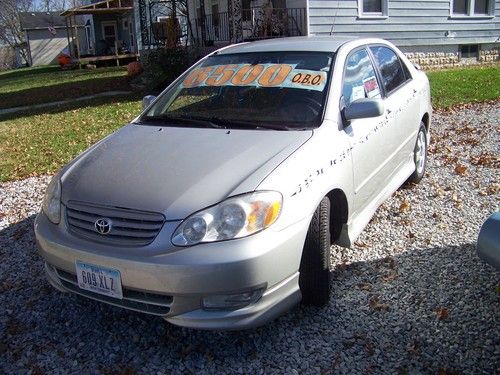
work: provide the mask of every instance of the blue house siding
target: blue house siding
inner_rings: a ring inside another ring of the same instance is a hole
[[[411,47],[417,51],[419,47],[470,44],[492,44],[497,43],[500,36],[500,0],[495,1],[495,12],[493,17],[468,17],[456,18],[450,17],[450,1],[442,0],[400,1],[388,0],[388,16],[384,18],[370,19],[360,18],[358,14],[358,0],[309,0],[309,34],[329,35],[356,34],[362,36],[373,36],[387,39],[401,47]]]

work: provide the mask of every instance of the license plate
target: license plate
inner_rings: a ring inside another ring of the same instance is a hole
[[[117,270],[111,269],[96,265],[89,264],[78,261],[76,261],[76,267],[78,286],[82,289],[119,299],[122,299],[123,295],[122,293],[121,278],[120,272]]]

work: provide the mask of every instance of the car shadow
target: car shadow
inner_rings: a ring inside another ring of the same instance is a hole
[[[193,330],[170,325],[159,318],[125,310],[55,290],[46,282],[42,259],[37,255],[33,229],[34,215],[0,230],[0,340],[0,363],[15,365],[20,371],[38,368],[43,371],[81,369],[85,372],[124,373],[140,372],[144,369],[161,373],[232,372],[242,368],[253,368],[258,373],[285,372],[358,373],[384,372],[407,373],[461,372],[464,358],[486,372],[495,372],[494,353],[498,329],[498,295],[495,289],[499,277],[489,266],[479,263],[474,244],[469,243],[458,246],[434,246],[409,250],[396,256],[337,266],[332,272],[333,285],[330,304],[323,308],[299,306],[267,325],[251,330],[230,332]],[[275,359],[280,356],[286,357],[286,368]]]

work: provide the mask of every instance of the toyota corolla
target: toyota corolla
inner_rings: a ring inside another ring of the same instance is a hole
[[[117,306],[160,316],[175,325],[207,329],[243,329],[264,324],[300,302],[325,306],[331,294],[329,274],[332,242],[348,248],[370,220],[378,206],[407,180],[417,184],[425,172],[431,113],[429,81],[394,45],[380,39],[317,37],[298,37],[239,44],[218,50],[196,63],[156,98],[146,96],[143,114],[88,149],[58,172],[51,181],[35,225],[37,243],[50,283],[62,292],[71,292]]]

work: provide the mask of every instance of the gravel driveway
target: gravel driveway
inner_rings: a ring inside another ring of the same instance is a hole
[[[500,340],[499,275],[477,258],[475,244],[481,223],[499,207],[500,103],[471,106],[454,112],[435,114],[432,132],[433,141],[427,175],[420,185],[402,188],[378,210],[376,215],[352,249],[331,248],[334,253],[332,301],[327,308],[319,309],[299,306],[270,324],[255,330],[238,332],[210,332],[185,329],[170,325],[157,318],[124,310],[55,291],[44,279],[42,262],[36,253],[32,227],[35,214],[39,209],[48,177],[30,178],[20,181],[0,184],[0,373],[151,373],[155,374],[203,372],[216,373],[390,373],[413,374],[496,373],[500,364]]]

